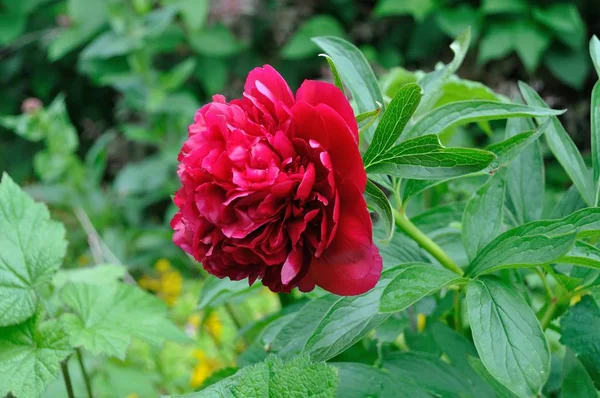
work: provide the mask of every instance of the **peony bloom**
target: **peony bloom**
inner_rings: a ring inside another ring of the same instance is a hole
[[[220,278],[228,277],[234,280],[248,279],[251,285],[257,278],[274,292],[288,292],[297,285],[302,291],[311,291],[316,285],[338,295],[356,295],[370,290],[380,278],[382,260],[372,240],[372,224],[363,195],[366,182],[366,175],[358,148],[358,129],[351,106],[341,91],[329,83],[306,80],[294,95],[285,81],[272,67],[266,65],[250,72],[245,83],[243,98],[227,102],[223,96],[217,95],[197,112],[179,156],[178,174],[182,184],[174,199],[179,210],[170,223],[175,232],[173,241],[202,264],[208,272]]]

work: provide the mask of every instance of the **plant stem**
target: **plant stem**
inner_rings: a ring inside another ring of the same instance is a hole
[[[93,395],[92,391],[91,384],[88,373],[87,373],[84,365],[82,353],[80,348],[77,348],[76,351],[79,364],[81,371],[83,375],[87,392],[89,398],[93,398]]]
[[[426,235],[420,230],[407,218],[405,214],[400,212],[401,211],[394,210],[394,219],[396,225],[424,249],[429,252],[432,256],[438,260],[443,267],[462,276],[464,273],[462,269],[448,256],[446,252],[442,249]]]
[[[554,316],[554,314],[557,308],[557,302],[555,298],[554,298],[546,308],[540,319],[540,323],[543,331],[544,330],[550,325],[550,323]]]
[[[68,396],[68,398],[75,398],[75,397],[69,372],[67,365],[67,360],[61,362],[61,367],[65,384]]]
[[[460,289],[454,292],[454,316],[455,330],[460,333],[462,333],[462,319],[461,298],[461,294]]]

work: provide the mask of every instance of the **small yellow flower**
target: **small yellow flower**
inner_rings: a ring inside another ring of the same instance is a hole
[[[157,260],[154,266],[155,270],[159,272],[159,273],[163,273],[169,271],[171,268],[171,264],[169,260],[165,258],[159,258],[161,259]]]
[[[139,280],[138,283],[141,288],[151,291],[156,292],[160,290],[160,281],[157,279],[146,276],[142,276]]]
[[[199,327],[201,320],[201,318],[199,314],[192,314],[188,319],[186,323],[196,329]]]
[[[207,357],[205,351],[198,349],[194,349],[193,354],[194,358],[198,361],[194,368],[193,368],[190,380],[190,387],[195,388],[201,386],[212,373],[220,367],[219,361]]]
[[[570,301],[570,305],[572,306],[576,304],[580,301],[581,301],[581,295],[576,295],[572,297]]]
[[[213,311],[208,317],[205,322],[205,326],[208,332],[218,341],[220,341],[222,335],[223,329],[223,324],[217,312]]]
[[[138,394],[134,393],[130,393],[125,397],[128,398],[139,398]]]
[[[423,332],[425,330],[426,322],[426,318],[425,314],[419,313],[417,316],[417,329],[419,332]]]
[[[178,271],[173,271],[164,272],[160,278],[160,283],[159,296],[169,305],[173,305],[181,294],[183,286],[183,279],[181,275]]]
[[[77,259],[78,264],[81,266],[85,266],[89,264],[90,262],[90,260],[88,256],[84,255],[80,255]]]

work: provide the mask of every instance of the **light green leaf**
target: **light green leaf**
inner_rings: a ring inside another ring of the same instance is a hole
[[[506,197],[507,206],[520,225],[521,224],[537,220],[541,217],[544,201],[544,165],[539,143],[532,143],[534,144],[521,149],[520,153],[508,166]],[[533,129],[533,125],[529,119],[525,118],[515,118],[507,120],[505,139],[519,136],[522,132]],[[541,132],[541,128],[536,131]]]
[[[529,6],[525,0],[483,0],[482,5],[482,11],[486,14],[496,14],[513,13],[526,12]]]
[[[318,55],[325,58],[329,66],[334,79],[335,86],[339,89],[345,94],[344,86],[343,81],[337,68],[332,58],[326,54],[320,54]],[[360,124],[362,120],[358,120],[361,115],[369,115],[376,111],[375,116],[378,115],[381,108],[377,108],[375,111],[367,112],[357,116],[357,123],[359,123],[359,130],[362,130]]]
[[[513,51],[515,46],[513,34],[514,26],[509,23],[492,23],[487,28],[479,44],[478,63],[484,64],[491,60],[501,59],[505,57]]]
[[[592,236],[600,233],[600,208],[587,208],[579,211],[559,220],[547,220],[531,222],[504,232],[484,248],[471,263],[467,271],[468,274],[477,275],[492,272],[499,269],[525,267],[553,262],[567,253],[573,245],[577,236]]]
[[[381,106],[371,111],[362,113],[356,116],[356,120],[358,125],[359,135],[363,133],[367,129],[377,120],[381,111]]]
[[[367,204],[371,206],[381,217],[385,227],[386,233],[386,240],[390,240],[392,238],[395,227],[394,223],[394,219],[392,206],[388,198],[381,189],[370,180],[367,180],[367,184],[365,190],[365,195],[367,199]]]
[[[531,74],[536,70],[543,55],[551,43],[552,38],[547,32],[534,23],[526,20],[522,20],[514,25],[513,30],[513,41],[515,49],[527,71]]]
[[[587,55],[585,51],[581,49],[577,50],[566,50],[562,49],[550,49],[545,55],[544,60],[544,64],[550,71],[559,80],[573,88],[581,90],[589,75],[589,71],[591,66]]]
[[[59,268],[65,255],[67,243],[65,239],[65,230],[62,224],[51,220],[49,212],[45,205],[34,202],[32,198],[25,194],[21,188],[4,172],[0,185],[0,255],[0,327],[19,323],[30,317],[35,313],[38,300],[36,289],[50,280]]]
[[[242,45],[231,31],[225,26],[221,24],[218,24],[211,27],[207,27],[191,34],[189,38],[191,47],[198,53],[206,56],[217,57],[228,57],[236,54],[242,49]]]
[[[378,158],[391,148],[401,134],[417,107],[419,103],[421,95],[421,88],[417,84],[409,83],[402,87],[392,100],[389,105],[376,129],[372,140],[366,152],[363,157],[363,162],[366,170],[372,164],[377,162]]]
[[[249,293],[254,292],[260,289],[261,285],[257,284],[250,286],[246,280],[240,281],[233,281],[226,278],[220,279],[212,275],[207,277],[202,287],[197,308],[200,310],[212,309],[224,304],[234,299],[244,296]]]
[[[41,323],[37,322],[39,317],[35,316],[17,325],[0,328],[0,371],[2,375],[0,379],[0,396],[13,396],[21,398],[38,398],[49,384],[57,378],[60,370],[60,362],[69,356],[72,350],[68,342],[68,338],[60,328],[57,320],[52,320]]]
[[[475,100],[473,101],[461,101],[447,104],[434,109],[425,115],[400,137],[404,140],[429,134],[439,134],[447,129],[461,124],[491,120],[506,119],[515,117],[548,116],[559,115],[565,112],[539,107],[529,106],[512,103],[507,103],[492,101]]]
[[[202,28],[206,21],[209,12],[210,4],[210,0],[180,0],[175,3],[179,10],[179,12],[187,29],[191,31],[196,31]]]
[[[514,289],[510,289],[497,279],[487,277],[469,282],[467,292],[467,310],[475,345],[483,363],[492,376],[510,390],[520,396],[538,396],[548,377],[550,370],[550,356],[548,343],[534,312]]]
[[[518,397],[508,389],[502,384],[495,379],[488,371],[482,361],[478,358],[472,356],[468,356],[468,361],[471,366],[477,373],[480,377],[486,381],[489,386],[493,389],[496,394],[497,398],[513,398]]]
[[[337,37],[327,36],[321,36],[312,39],[320,48],[332,58],[335,63],[344,82],[349,90],[356,104],[356,113],[358,114],[370,111],[377,107],[378,103],[383,105],[384,101],[376,78],[369,64],[363,54],[357,47],[343,39]],[[370,127],[364,134],[365,140],[369,143],[374,132],[373,127]]]
[[[579,398],[586,397],[595,398],[598,394],[590,377],[585,368],[571,350],[567,349],[566,352],[563,366],[562,379],[562,398]]]
[[[0,14],[0,45],[4,46],[9,44],[18,37],[25,32],[27,25],[27,16],[23,14],[11,12],[4,12]]]
[[[418,246],[415,242],[404,234],[395,233],[390,241],[386,241],[386,235],[384,230],[375,225],[374,232],[374,242],[378,248],[383,260],[383,265],[385,269],[404,263],[417,262],[426,263],[431,261],[427,256],[425,251]]]
[[[346,398],[363,398],[367,397],[388,398],[431,398],[430,394],[419,387],[407,378],[400,377],[385,370],[362,363],[339,362],[329,364],[336,368],[339,376],[339,383],[336,396]]]
[[[596,35],[595,35],[590,39],[589,46],[589,52],[598,76],[600,77],[600,41]]]
[[[556,38],[568,46],[575,49],[583,47],[585,40],[586,30],[586,26],[579,13],[577,6],[574,4],[563,3],[563,4],[558,3],[545,8],[533,8],[533,15],[534,19],[554,32]]]
[[[456,177],[482,170],[490,164],[495,157],[493,153],[482,150],[467,148],[447,148],[442,146],[437,135],[431,134],[404,141],[390,149],[380,156],[366,168],[367,173],[378,174],[388,174],[403,178],[416,179],[432,179]]]
[[[63,314],[60,319],[63,327],[70,337],[70,341],[73,346],[82,346],[96,355],[103,354],[121,359],[125,358],[127,348],[134,337],[144,340],[151,344],[158,346],[162,344],[165,338],[185,341],[187,337],[166,318],[166,305],[160,300],[135,286],[118,283],[110,285],[96,285],[84,283],[70,283],[65,286],[61,293],[61,298],[76,314]]]
[[[505,102],[509,102],[508,99],[501,95],[496,93],[491,89],[480,82],[462,79],[455,75],[451,75],[442,86],[443,94],[434,106],[437,107],[448,103],[469,100],[485,100]]]
[[[426,264],[415,264],[402,269],[398,273],[384,289],[381,298],[379,305],[379,311],[385,313],[402,311],[421,299],[438,291],[444,287],[453,284],[464,282],[464,279],[452,272],[445,269]]]
[[[381,17],[399,15],[412,15],[417,21],[422,22],[428,14],[436,8],[436,4],[434,0],[410,1],[384,0],[379,0],[375,8],[374,13],[377,17]]]
[[[450,37],[455,37],[457,36],[466,29],[471,28],[473,39],[477,39],[480,31],[482,19],[482,15],[477,8],[467,4],[458,4],[454,7],[443,8],[438,11],[436,16],[437,24],[444,33]]]
[[[177,89],[181,87],[192,74],[196,66],[196,62],[193,58],[189,58],[175,66],[162,76],[160,81],[162,89],[169,91]]]
[[[582,241],[576,241],[574,246],[563,256],[557,260],[558,262],[576,265],[589,268],[600,269],[600,249]]]
[[[556,158],[569,176],[588,205],[593,205],[594,201],[594,188],[591,175],[584,162],[578,149],[571,138],[567,133],[556,116],[551,116],[551,124],[546,131],[545,135],[548,145]],[[519,82],[519,87],[524,98],[527,103],[532,106],[549,108],[539,95],[529,86],[523,82]],[[539,124],[544,121],[544,115],[530,115],[535,117]]]
[[[305,397],[334,398],[338,383],[337,375],[335,369],[322,362],[318,363],[312,363],[307,355],[295,357],[285,362],[271,354],[264,362],[243,368],[233,375],[201,391],[183,396],[171,396],[175,398],[213,398],[246,397],[301,398]]]
[[[561,319],[561,335],[560,342],[568,347],[577,354],[580,361],[584,365],[596,386],[600,386],[600,357],[598,354],[600,351],[600,340],[597,333],[600,329],[600,309],[596,301],[591,296],[584,296],[581,301],[571,308]]]
[[[467,204],[462,221],[462,241],[467,253],[469,259],[473,260],[481,250],[497,236],[503,223],[506,170],[500,169],[472,196]]]
[[[121,279],[127,273],[127,268],[122,265],[105,264],[79,269],[67,269],[59,270],[57,274],[53,278],[52,282],[56,289],[60,289],[68,283],[71,282],[79,282],[102,285],[105,284],[111,284]]]
[[[575,185],[571,185],[567,190],[561,197],[559,201],[554,208],[551,213],[550,218],[563,218],[579,210],[586,208],[587,206],[585,202],[581,196]]]
[[[80,60],[105,59],[117,56],[125,55],[140,48],[143,44],[141,38],[130,36],[124,36],[118,35],[111,31],[109,31],[99,36],[87,46],[84,49],[80,54]]]
[[[411,218],[411,222],[427,235],[434,235],[437,233],[442,233],[452,228],[457,229],[462,219],[466,204],[465,202],[457,202],[444,205],[440,205],[429,209]]]
[[[597,82],[592,90],[590,111],[591,121],[591,152],[593,168],[593,181],[595,181],[596,185],[595,201],[594,202],[596,206],[600,206],[600,82]]]
[[[345,36],[345,30],[338,20],[328,15],[320,14],[312,17],[303,23],[282,49],[281,53],[283,58],[296,60],[306,58],[315,55],[318,51],[318,46],[310,40],[316,36]]]

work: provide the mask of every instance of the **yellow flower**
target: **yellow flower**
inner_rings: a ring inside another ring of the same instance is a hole
[[[424,314],[420,313],[417,316],[417,329],[419,332],[423,332],[425,328],[426,324],[426,317]]]
[[[220,365],[218,361],[212,358],[208,358],[203,350],[197,349],[193,351],[193,355],[198,361],[194,368],[193,368],[190,380],[190,387],[195,388],[201,386],[212,373],[220,367]]]
[[[221,320],[217,312],[213,311],[208,317],[205,322],[205,326],[208,332],[218,341],[220,341],[222,335],[223,329],[223,325]]]
[[[169,260],[164,258],[159,258],[161,259],[157,260],[154,266],[155,270],[159,272],[159,273],[163,273],[169,271],[171,268],[171,264]]]
[[[191,326],[195,329],[197,329],[200,324],[201,320],[201,318],[199,314],[193,314],[188,318],[187,323],[187,324]]]
[[[160,278],[160,283],[159,296],[169,305],[173,305],[181,294],[183,285],[183,279],[181,275],[178,271],[172,270],[174,271],[168,271],[162,274]]]
[[[570,305],[572,306],[581,301],[581,295],[576,295],[572,297],[570,301]]]
[[[160,288],[160,281],[157,279],[146,276],[142,276],[139,280],[138,282],[139,286],[146,290],[157,292]]]
[[[131,393],[127,395],[126,398],[139,398],[138,394],[135,393]]]

